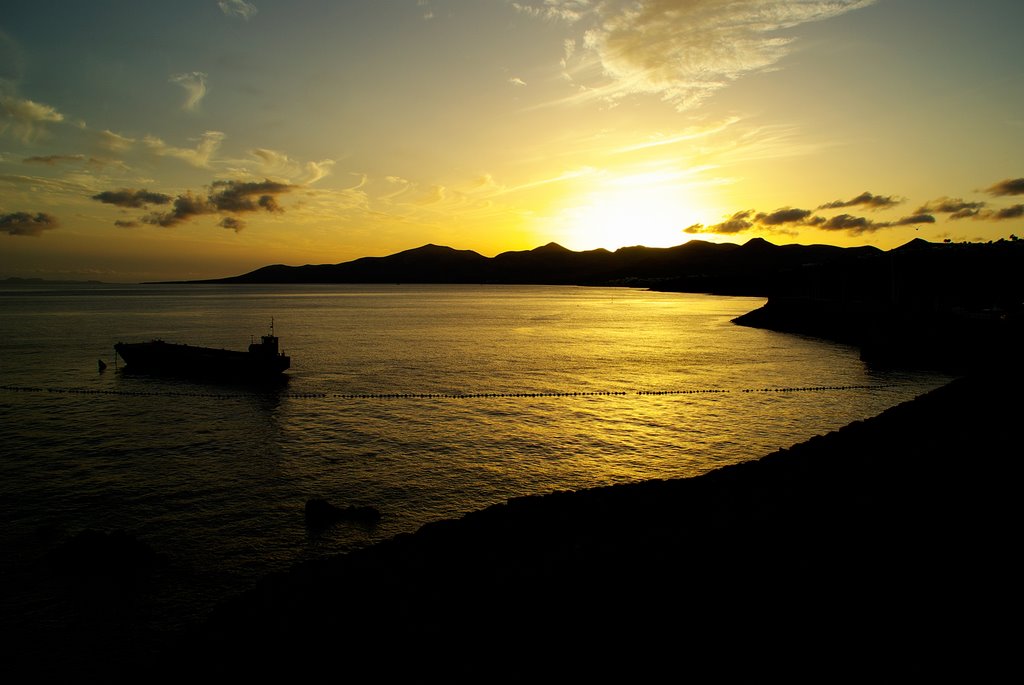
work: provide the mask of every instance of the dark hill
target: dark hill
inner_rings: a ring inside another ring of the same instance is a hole
[[[799,297],[933,307],[1011,305],[1024,301],[1024,287],[1018,275],[1024,265],[1024,241],[1001,241],[985,244],[939,244],[917,239],[887,252],[871,246],[844,248],[827,245],[776,245],[757,237],[744,244],[718,244],[695,240],[670,248],[625,247],[612,252],[602,249],[576,252],[554,243],[526,251],[509,251],[490,258],[475,252],[430,244],[382,257],[365,257],[344,263],[297,266],[272,265],[238,276],[194,282],[209,283],[479,283],[623,285],[669,291],[696,292],[777,297]]]
[[[979,362],[1014,354],[1024,337],[1024,241],[1014,240],[989,243],[938,244],[916,239],[887,252],[870,246],[847,248],[825,245],[776,245],[757,237],[742,245],[693,241],[670,248],[625,247],[612,252],[603,249],[575,252],[553,242],[533,250],[504,252],[490,259],[470,250],[430,245],[383,257],[367,257],[344,263],[298,266],[271,265],[240,276],[201,282],[210,283],[373,283],[540,284],[643,287],[655,290],[769,297],[768,305],[738,319],[736,323],[824,337],[860,346],[869,361],[914,366],[939,366],[956,373]]]
[[[264,267],[240,276],[201,281],[205,283],[369,283],[456,283],[479,282],[488,259],[473,251],[453,249],[449,247],[428,244],[421,247],[404,251],[385,257],[364,257],[346,263],[297,266],[276,265]]]
[[[508,251],[489,259],[473,251],[430,245],[382,257],[366,257],[343,263],[297,266],[272,265],[238,276],[202,281],[206,283],[476,283],[625,285],[697,292],[718,292],[734,294],[769,295],[778,282],[780,271],[842,258],[846,251],[839,247],[790,245],[782,247],[755,238],[742,246],[730,243],[718,244],[695,240],[671,248],[625,247],[612,252],[602,249],[576,252],[554,243],[526,251]]]

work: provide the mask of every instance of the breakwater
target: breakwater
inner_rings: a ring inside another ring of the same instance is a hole
[[[872,384],[819,385],[749,388],[701,388],[622,391],[502,392],[434,393],[406,393],[272,392],[275,398],[300,399],[395,400],[409,399],[448,400],[462,400],[504,398],[552,398],[649,396],[720,394],[731,393],[791,393],[864,390],[879,390],[895,387],[892,383]],[[81,395],[96,395],[134,397],[196,397],[218,399],[231,399],[245,396],[244,392],[223,393],[199,391],[181,391],[159,390],[152,391],[103,389],[74,387],[40,387],[3,385],[0,390],[17,393],[39,393]]]

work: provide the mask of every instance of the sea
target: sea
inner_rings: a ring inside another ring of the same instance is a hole
[[[868,417],[947,383],[948,375],[871,367],[848,345],[734,325],[732,319],[765,303],[759,298],[654,292],[632,288],[480,285],[141,285],[0,283],[0,567],[5,577],[2,613],[34,624],[59,623],[69,608],[57,573],[46,562],[56,548],[81,531],[125,531],[154,550],[163,563],[134,601],[149,621],[171,631],[201,619],[217,601],[253,586],[260,578],[303,561],[343,553],[516,497],[646,480],[691,477],[728,464],[751,460]],[[134,373],[113,352],[114,343],[159,340],[241,350],[272,327],[292,365],[280,383],[251,385],[186,380]],[[375,506],[383,516],[377,525],[344,521],[322,529],[307,526],[303,507],[310,498],[324,498],[336,506]]]

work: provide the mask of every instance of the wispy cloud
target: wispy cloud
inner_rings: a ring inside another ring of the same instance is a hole
[[[33,215],[24,211],[0,215],[0,233],[5,233],[14,236],[38,236],[44,231],[56,228],[58,223],[56,218],[48,214],[40,212]]]
[[[217,4],[225,16],[237,16],[247,21],[258,13],[257,7],[250,3],[243,0],[218,0]]]
[[[590,165],[563,172],[555,176],[540,179],[515,186],[502,188],[501,193],[511,193],[547,185],[564,182],[601,173],[601,172]]]
[[[545,0],[540,7],[535,3],[526,3],[512,2],[513,7],[517,10],[534,17],[574,22],[579,20],[592,9],[590,0]]]
[[[169,80],[174,83],[182,87],[186,93],[186,99],[182,106],[185,111],[196,111],[199,105],[207,93],[207,74],[197,71],[192,72],[172,75]]]
[[[47,124],[60,122],[64,120],[64,116],[54,108],[48,105],[8,95],[0,95],[0,136],[9,132],[25,143],[31,142],[44,132]]]
[[[708,125],[690,127],[681,132],[668,135],[656,135],[647,140],[619,148],[616,152],[623,153],[658,147],[673,145],[705,138],[722,132],[740,121],[739,117],[731,117]]]
[[[90,175],[74,174],[54,177],[48,176],[8,174],[0,174],[0,185],[8,185],[14,188],[22,188],[33,193],[38,192],[52,193],[56,195],[73,196],[91,195],[99,190],[96,186],[96,178]]]
[[[123,170],[128,170],[127,164],[120,160],[102,157],[88,156],[81,154],[51,154],[53,155],[30,156],[22,159],[22,163],[33,165],[43,165],[53,167],[68,165],[77,165],[86,164],[92,167],[103,168],[117,168]]]
[[[54,166],[61,163],[75,163],[85,161],[86,157],[81,154],[64,155],[54,154],[55,155],[35,156],[28,157],[21,160],[25,163],[32,164],[44,164],[50,166]]]
[[[129,149],[134,145],[136,141],[130,138],[120,135],[109,130],[104,130],[96,134],[100,145],[104,148],[112,152],[123,152]]]
[[[783,32],[808,23],[828,19],[872,4],[875,0],[610,0],[598,3],[581,0],[545,0],[541,2],[512,3],[519,11],[538,17],[567,21],[583,33],[572,42],[563,59],[568,77],[583,88],[577,97],[615,99],[632,94],[655,94],[681,110],[692,107],[746,74],[773,68],[792,51],[795,38]],[[595,67],[601,78],[593,78]]]
[[[300,162],[290,158],[286,153],[264,148],[253,148],[249,153],[259,162],[261,174],[287,178],[300,185],[309,185],[313,184],[330,174],[335,162],[334,160],[326,159],[318,161]]]
[[[175,158],[184,161],[193,166],[201,168],[207,168],[213,155],[219,147],[225,136],[221,131],[207,131],[200,138],[196,148],[180,148],[169,145],[159,138],[152,136],[144,136],[143,143],[150,152],[158,156]]]

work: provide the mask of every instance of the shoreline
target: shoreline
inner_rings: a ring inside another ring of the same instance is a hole
[[[347,555],[302,564],[225,603],[180,647],[186,663],[225,676],[273,673],[317,678],[332,673],[491,681],[545,674],[639,676],[671,667],[678,672],[726,678],[771,675],[841,680],[863,676],[914,678],[958,673],[976,680],[1001,675],[1014,652],[999,626],[1013,617],[1009,605],[1017,575],[1011,557],[1016,522],[1010,450],[1016,441],[1013,407],[1001,399],[1020,371],[963,378],[869,419],[758,459],[687,479],[656,481],[520,498],[456,519],[427,524],[417,531]]]
[[[944,373],[963,374],[977,370],[992,369],[1013,359],[1024,341],[1024,318],[997,308],[980,311],[929,309],[903,309],[890,305],[824,298],[771,296],[765,305],[733,319],[734,324],[786,333],[807,335],[859,347],[862,361],[892,367],[936,370]]]

